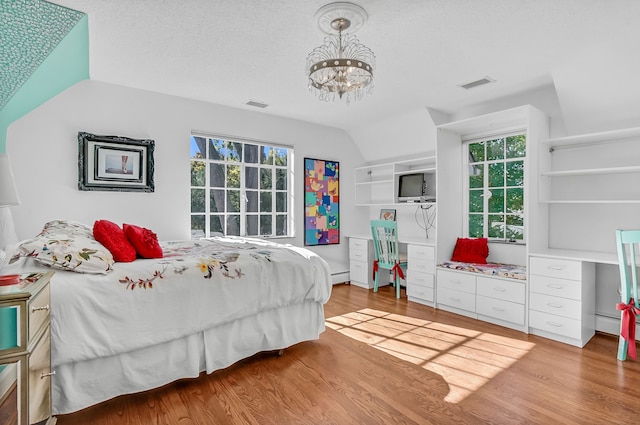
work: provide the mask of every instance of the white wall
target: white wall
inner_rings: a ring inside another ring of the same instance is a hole
[[[7,146],[22,204],[12,208],[18,238],[25,239],[37,234],[45,222],[54,219],[67,219],[91,224],[98,219],[137,224],[154,230],[161,240],[190,239],[190,195],[189,138],[192,130],[202,131],[290,145],[294,147],[296,173],[294,187],[296,198],[294,212],[297,229],[295,238],[277,240],[303,246],[303,157],[310,157],[340,161],[341,221],[341,244],[311,248],[328,261],[334,274],[348,270],[348,246],[345,236],[367,214],[354,207],[354,169],[365,161],[348,134],[341,130],[300,121],[282,118],[263,113],[233,108],[93,81],[82,81],[10,125],[7,136]],[[87,191],[78,191],[78,149],[77,135],[79,131],[102,135],[112,135],[155,140],[155,193]]]
[[[397,158],[409,156],[424,152],[435,151],[436,142],[435,137],[435,126],[427,108],[420,107],[411,110],[401,111],[397,113],[371,125],[361,127],[356,130],[351,130],[349,133],[362,153],[367,162],[376,162],[380,163],[391,162]]]

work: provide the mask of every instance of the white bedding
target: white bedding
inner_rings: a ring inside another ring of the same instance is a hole
[[[68,413],[117,395],[153,388],[182,377],[192,377],[204,370],[211,372],[260,351],[282,348],[301,341],[317,338],[324,329],[323,305],[331,294],[331,279],[328,265],[322,258],[307,249],[254,239],[230,238],[214,238],[203,240],[163,242],[164,259],[137,260],[132,263],[116,263],[107,275],[57,271],[51,282],[51,329],[52,351],[54,413]],[[11,270],[34,271],[44,269],[32,258],[22,258]],[[309,318],[309,324],[288,323]],[[122,359],[137,362],[126,368]],[[292,317],[280,316],[291,311]],[[167,362],[173,355],[176,361]]]

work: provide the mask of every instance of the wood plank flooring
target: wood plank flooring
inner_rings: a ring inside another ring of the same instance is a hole
[[[253,424],[608,424],[636,423],[640,418],[640,361],[616,361],[617,338],[599,333],[582,349],[445,312],[395,298],[391,288],[381,288],[377,294],[352,285],[336,285],[325,309],[327,328],[318,341],[307,342],[288,348],[281,357],[271,353],[262,353],[215,373],[177,382],[148,392],[120,397],[72,414],[58,416],[58,425],[176,425]]]

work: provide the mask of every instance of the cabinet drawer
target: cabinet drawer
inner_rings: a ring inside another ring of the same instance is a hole
[[[417,245],[408,245],[408,254],[407,252],[408,267],[411,269],[429,273],[435,273],[435,251],[434,247]]]
[[[407,271],[407,285],[411,285],[415,284],[420,285],[427,287],[434,288],[434,274],[419,272],[412,269]]]
[[[482,315],[491,317],[516,324],[520,325],[524,325],[525,321],[525,309],[524,304],[516,303],[478,295],[476,299],[476,312]]]
[[[572,338],[581,338],[581,334],[582,330],[581,321],[537,311],[529,311],[529,327]]]
[[[353,238],[349,238],[349,250],[362,250],[366,251],[368,250],[369,240],[365,239]]]
[[[38,423],[45,420],[51,416],[51,407],[50,379],[51,365],[50,360],[51,356],[50,351],[50,331],[47,326],[47,330],[43,336],[34,348],[29,358],[29,415],[30,423]]]
[[[538,257],[531,257],[530,262],[530,274],[544,276],[566,279],[581,280],[582,276],[582,262],[569,260]]]
[[[351,260],[368,261],[368,251],[365,249],[355,248],[351,249],[350,247],[349,253],[349,257]]]
[[[497,299],[514,302],[521,304],[525,304],[525,285],[523,282],[502,280],[503,279],[495,279],[484,277],[477,277],[476,289],[478,295],[480,295]]]
[[[350,280],[354,281],[368,284],[369,280],[369,275],[370,271],[368,266],[368,262],[364,261],[350,260]]]
[[[530,291],[533,292],[570,299],[581,300],[582,296],[582,285],[580,281],[555,278],[544,276],[530,275]]]
[[[409,280],[407,283],[407,297],[416,298],[427,301],[432,302],[434,301],[434,290],[433,286],[427,286],[410,282]]]
[[[476,277],[472,275],[442,270],[437,270],[437,281],[438,291],[441,288],[464,291],[475,295],[476,287]]]
[[[48,285],[40,291],[35,297],[30,300],[28,308],[29,322],[29,341],[33,338],[38,330],[46,323],[49,323],[50,312],[49,303],[50,297],[49,292],[49,285]]]
[[[581,319],[581,302],[579,301],[567,299],[559,297],[555,297],[543,294],[531,293],[530,296],[530,309],[564,317],[579,320]]]
[[[475,312],[475,294],[446,288],[441,288],[438,282],[438,287],[436,295],[438,303],[465,310],[472,312]]]

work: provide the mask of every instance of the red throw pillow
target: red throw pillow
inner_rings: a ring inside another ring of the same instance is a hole
[[[487,238],[458,238],[454,250],[451,261],[482,264],[487,264],[486,258],[489,256],[488,242]]]
[[[110,251],[115,262],[133,262],[136,258],[136,251],[129,241],[122,229],[116,224],[107,220],[98,220],[94,222],[93,233],[94,238]]]
[[[155,233],[148,229],[133,225],[127,224],[123,224],[124,232],[129,241],[134,247],[138,255],[143,258],[163,258],[163,252]]]

